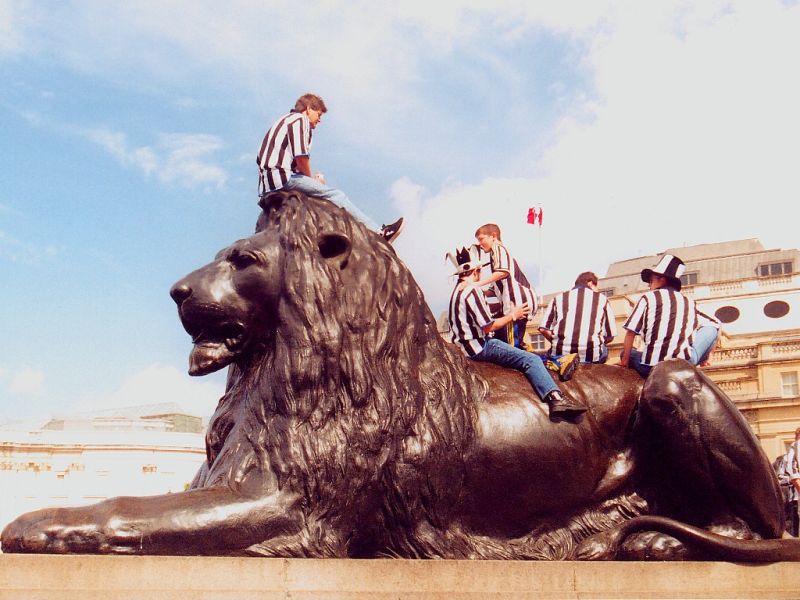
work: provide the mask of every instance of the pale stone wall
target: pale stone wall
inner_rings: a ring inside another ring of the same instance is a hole
[[[663,563],[613,562],[556,562],[405,560],[337,560],[240,558],[1,555],[0,560],[0,600],[190,600],[444,600],[530,600],[608,598],[644,599],[679,598],[729,598],[774,599],[799,598],[800,562],[751,565],[707,562]]]

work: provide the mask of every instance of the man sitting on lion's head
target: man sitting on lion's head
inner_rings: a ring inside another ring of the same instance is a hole
[[[509,312],[497,319],[492,318],[484,294],[477,284],[480,279],[480,271],[483,266],[480,261],[471,257],[468,249],[463,248],[455,254],[458,280],[450,299],[448,314],[452,341],[458,345],[466,356],[474,360],[488,362],[517,370],[523,373],[541,399],[548,405],[551,417],[574,417],[584,412],[587,408],[565,398],[538,355],[518,348],[488,335],[516,321],[526,318],[530,310],[528,303],[512,306]]]

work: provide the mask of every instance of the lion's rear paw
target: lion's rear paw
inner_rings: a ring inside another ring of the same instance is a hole
[[[687,548],[675,538],[666,534],[650,531],[629,535],[621,545],[618,558],[625,560],[648,561],[687,560]]]
[[[577,547],[574,556],[575,560],[612,560],[616,558],[616,554],[619,542],[616,531],[610,530],[595,534],[583,540]]]

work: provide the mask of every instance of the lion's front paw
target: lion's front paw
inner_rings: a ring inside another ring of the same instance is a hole
[[[136,553],[136,548],[133,531],[129,528],[114,527],[112,523],[98,520],[98,513],[84,508],[45,509],[24,514],[8,524],[2,533],[2,552],[7,553],[50,553],[55,554],[78,553]]]

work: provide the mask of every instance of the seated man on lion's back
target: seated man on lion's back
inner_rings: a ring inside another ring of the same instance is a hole
[[[707,366],[709,357],[715,348],[719,337],[719,321],[698,310],[694,301],[681,293],[681,276],[686,268],[683,261],[675,256],[666,253],[653,269],[642,269],[641,279],[648,283],[650,290],[641,296],[623,327],[627,330],[620,362],[623,367],[630,367],[646,378],[657,363],[673,358],[683,358],[694,365]],[[633,343],[636,335],[642,335],[644,342],[644,351],[633,350]]]
[[[479,261],[472,259],[468,250],[463,247],[456,255],[458,281],[451,295],[448,314],[452,341],[458,345],[466,356],[473,360],[492,363],[522,372],[542,401],[548,404],[551,417],[572,418],[586,411],[586,407],[566,398],[559,389],[538,355],[516,347],[488,335],[513,322],[527,319],[530,309],[527,303],[512,307],[508,313],[497,319],[492,317],[484,295],[478,284],[482,265]]]
[[[310,151],[313,131],[321,121],[323,114],[328,111],[321,97],[313,94],[305,94],[296,101],[295,106],[290,112],[277,120],[267,132],[260,147],[257,157],[259,169],[259,195],[263,196],[277,190],[298,191],[310,196],[326,199],[346,210],[369,229],[378,233],[389,243],[393,242],[401,232],[405,222],[402,217],[393,223],[379,228],[375,222],[358,208],[342,191],[328,186],[322,173],[312,176],[310,161]]]

